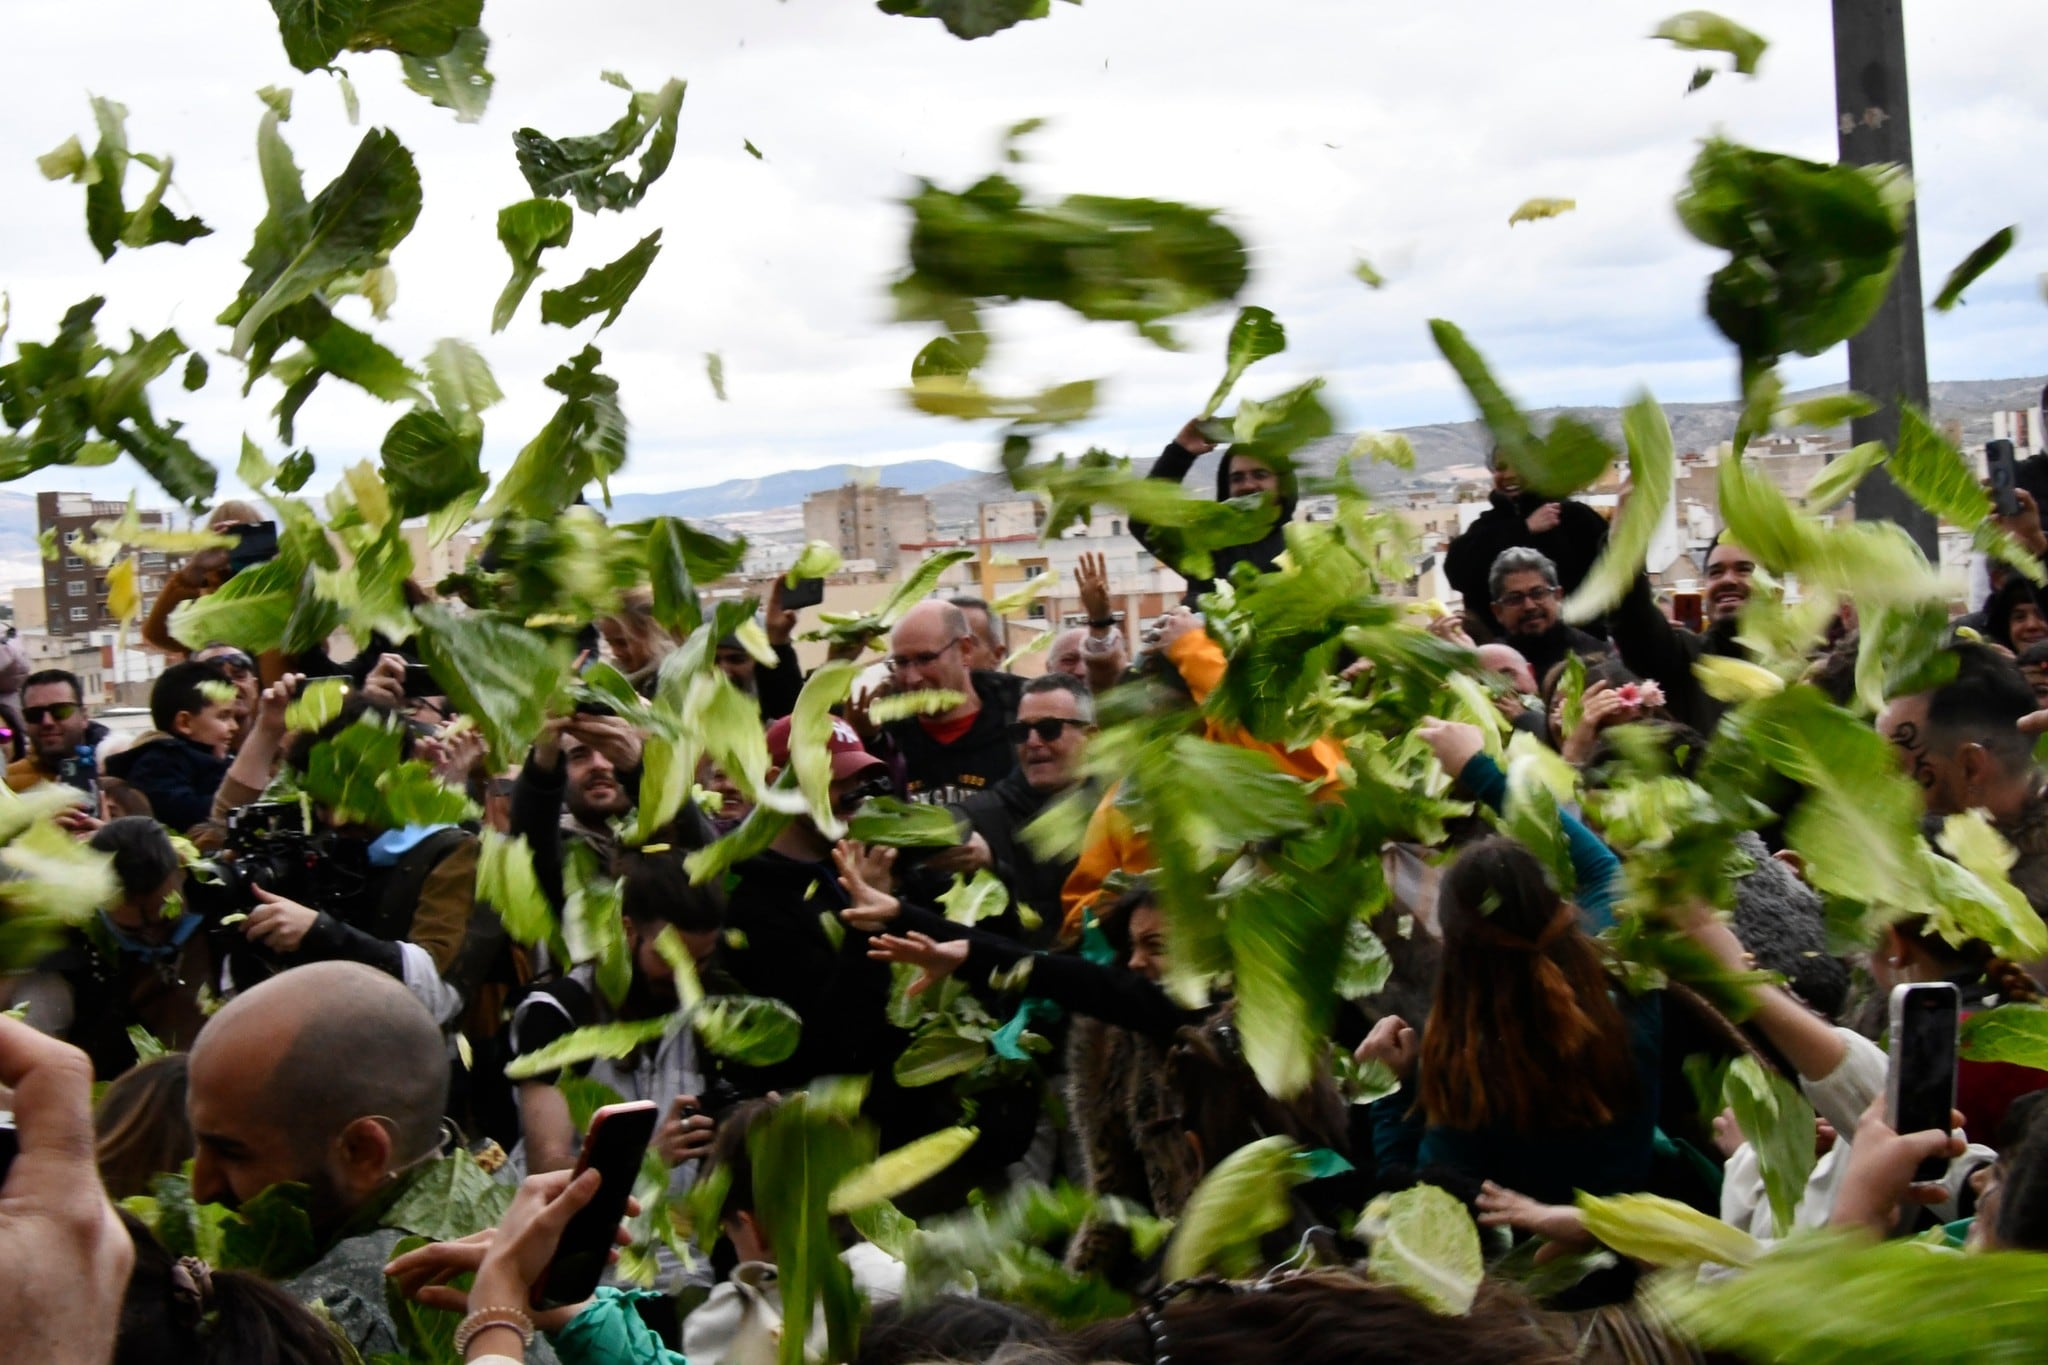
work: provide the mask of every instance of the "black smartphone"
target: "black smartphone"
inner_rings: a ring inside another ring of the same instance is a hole
[[[1997,516],[2016,516],[2020,510],[2016,488],[2016,466],[2014,445],[2009,439],[1993,439],[1986,444],[1986,469]]]
[[[435,681],[428,666],[423,664],[407,664],[405,669],[404,694],[407,698],[437,697],[443,695],[445,689]]]
[[[13,1113],[0,1113],[0,1184],[4,1184],[18,1151],[18,1137]]]
[[[1949,1131],[1956,1097],[1958,1049],[1959,999],[1957,987],[1949,983],[1923,983],[1895,986],[1890,997],[1889,1075],[1887,1116],[1894,1132],[1902,1135],[1930,1130]],[[1915,1173],[1916,1181],[1939,1180],[1948,1166],[1945,1158],[1928,1158]]]
[[[780,594],[780,603],[783,608],[792,611],[820,605],[824,598],[825,581],[822,577],[800,578],[793,585],[785,581]]]
[[[236,544],[229,552],[229,566],[232,574],[243,570],[275,559],[278,553],[277,525],[273,520],[240,525],[234,529]]]
[[[656,1130],[661,1108],[653,1101],[637,1101],[601,1107],[594,1114],[574,1173],[594,1169],[600,1172],[602,1185],[592,1201],[571,1217],[548,1267],[532,1290],[531,1305],[540,1310],[582,1302],[593,1294],[603,1276],[647,1148]]]

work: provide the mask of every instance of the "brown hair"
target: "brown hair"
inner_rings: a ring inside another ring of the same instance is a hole
[[[1579,928],[1577,908],[1551,890],[1538,861],[1518,843],[1496,836],[1461,852],[1444,876],[1437,910],[1443,948],[1434,1006],[1423,1035],[1418,1090],[1428,1121],[1464,1130],[1503,1123],[1516,1129],[1590,1129],[1609,1123],[1638,1090],[1627,1025],[1614,1001],[1599,950]]]
[[[108,1084],[94,1109],[95,1158],[109,1197],[115,1199],[147,1194],[156,1175],[177,1172],[197,1151],[186,1109],[188,1067],[186,1054],[177,1051],[132,1068]]]

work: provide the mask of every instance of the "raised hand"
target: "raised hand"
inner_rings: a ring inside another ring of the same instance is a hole
[[[920,974],[907,989],[906,994],[915,997],[957,971],[968,960],[969,946],[965,940],[937,941],[919,931],[904,935],[881,934],[870,941],[867,954],[873,960],[914,965],[920,968]]]
[[[855,929],[872,933],[884,928],[900,914],[900,901],[887,892],[896,851],[892,848],[877,848],[842,839],[833,849],[833,860],[840,874],[839,881],[852,903],[840,913],[842,920]]]

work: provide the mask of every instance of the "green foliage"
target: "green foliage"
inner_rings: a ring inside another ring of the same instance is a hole
[[[1730,1064],[1724,1083],[1724,1102],[1733,1109],[1739,1128],[1755,1150],[1772,1212],[1776,1236],[1783,1237],[1791,1230],[1793,1218],[1817,1160],[1814,1143],[1815,1113],[1799,1087],[1746,1054]]]
[[[308,754],[301,788],[309,798],[327,809],[336,823],[360,823],[382,831],[416,824],[452,824],[475,814],[475,808],[465,794],[442,783],[429,766],[415,759],[399,760],[405,732],[400,728],[367,714],[332,738],[315,745]]]
[[[1746,1275],[1712,1282],[1669,1280],[1660,1284],[1652,1305],[1703,1346],[1753,1359],[1794,1360],[1810,1365],[1900,1365],[1924,1361],[2015,1361],[2037,1358],[2048,1349],[2048,1256],[2016,1252],[1970,1255],[1901,1240],[1874,1245],[1847,1235],[1822,1235],[1783,1242]]]
[[[1966,1060],[1982,1062],[2005,1062],[2037,1069],[2048,1069],[2048,1008],[2034,1005],[2006,1005],[1976,1013],[1963,1020],[1960,1035],[1961,1056]]]
[[[197,1205],[192,1201],[189,1163],[184,1173],[157,1175],[148,1198],[124,1200],[124,1206],[147,1223],[172,1256],[199,1256],[216,1269],[246,1270],[271,1280],[289,1279],[311,1266],[323,1249],[313,1235],[308,1209],[311,1191],[304,1184],[279,1184],[268,1187],[235,1210],[214,1204]]]
[[[766,1066],[781,1062],[793,1054],[800,1040],[801,1021],[793,1010],[780,1000],[743,996],[718,996],[704,999],[690,1013],[691,1022],[708,1051],[746,1066]]]
[[[589,483],[596,481],[609,504],[608,477],[626,461],[627,424],[617,398],[618,382],[596,370],[603,358],[597,348],[587,345],[573,360],[555,369],[544,382],[564,399],[540,433],[523,448],[479,514],[492,519],[508,512],[543,521],[552,519],[580,496]]]
[[[420,1168],[410,1179],[404,1192],[382,1217],[384,1226],[404,1229],[436,1241],[455,1240],[500,1223],[516,1192],[516,1186],[494,1180],[467,1151],[459,1149]]]
[[[436,56],[403,55],[401,61],[407,86],[430,99],[436,105],[454,111],[459,122],[475,123],[483,116],[495,79],[485,66],[490,46],[489,38],[479,27],[461,29],[452,46]]]
[[[1372,1242],[1366,1273],[1372,1281],[1397,1287],[1437,1314],[1457,1317],[1469,1312],[1484,1274],[1478,1231],[1458,1199],[1434,1185],[1420,1185],[1375,1199],[1360,1219],[1359,1232]]]
[[[1213,415],[1247,368],[1258,361],[1283,352],[1286,346],[1285,329],[1266,308],[1243,307],[1233,325],[1226,344],[1226,372],[1200,415],[1205,420]]]
[[[979,310],[987,302],[1037,300],[1061,304],[1089,320],[1129,322],[1153,342],[1172,344],[1163,320],[1235,298],[1249,277],[1244,243],[1209,210],[1155,200],[1080,195],[1045,204],[1029,203],[1022,187],[998,173],[956,193],[927,182],[906,201],[913,220],[909,247],[910,271],[893,286],[899,320],[941,322],[974,366],[987,350]]]
[[[1615,461],[1615,453],[1595,428],[1575,417],[1558,416],[1547,434],[1539,437],[1510,397],[1493,377],[1484,360],[1455,325],[1437,318],[1429,323],[1436,344],[1464,384],[1499,450],[1499,455],[1529,489],[1544,495],[1561,497],[1577,491],[1597,480]]]
[[[420,655],[457,711],[474,719],[490,747],[492,761],[501,769],[516,762],[539,729],[569,663],[568,646],[526,629],[516,621],[491,613],[456,614],[444,607],[430,606],[418,610]]]
[[[636,291],[661,248],[661,232],[658,228],[613,262],[587,271],[574,283],[564,288],[542,292],[542,322],[571,327],[598,313],[606,314],[599,331],[615,322],[632,294]]]
[[[1761,36],[1722,16],[1708,11],[1692,10],[1667,18],[1653,33],[1651,37],[1668,41],[1681,50],[1708,52],[1725,52],[1733,58],[1733,71],[1754,77],[1759,59],[1769,44]],[[1696,80],[1696,87],[1706,81]]]
[[[509,322],[534,280],[543,272],[538,259],[544,250],[568,245],[573,232],[574,212],[569,205],[547,198],[533,198],[501,208],[497,222],[498,237],[513,261],[513,273],[493,309],[492,332],[501,331]]]
[[[580,1028],[531,1053],[520,1056],[507,1063],[505,1073],[507,1079],[515,1081],[536,1077],[581,1063],[604,1058],[624,1058],[641,1047],[660,1040],[676,1023],[675,1018],[666,1016],[657,1019],[603,1023]]]
[[[489,482],[480,465],[483,434],[482,412],[504,398],[485,360],[470,344],[448,338],[436,344],[425,365],[431,407],[424,402],[393,425],[383,440],[381,470],[395,514],[401,518],[425,516],[466,498],[472,507]]]
[[[877,7],[885,14],[939,19],[953,36],[965,40],[979,39],[1007,29],[1024,21],[1045,18],[1050,12],[1050,0],[877,0]],[[1078,5],[1082,0],[1066,0]]]
[[[1620,602],[1643,567],[1646,555],[1673,494],[1676,461],[1671,431],[1661,407],[1647,392],[1624,409],[1622,424],[1628,455],[1631,492],[1598,560],[1563,606],[1566,621],[1585,622],[1605,614]]]
[[[1266,497],[1244,497],[1220,501],[1191,494],[1177,484],[1140,475],[1128,460],[1092,448],[1076,459],[1061,455],[1052,460],[1011,466],[1008,473],[1015,489],[1043,493],[1051,502],[1043,534],[1051,540],[1076,523],[1092,524],[1097,508],[1115,507],[1152,530],[1162,559],[1187,574],[1206,578],[1211,572],[1210,552],[1263,539],[1279,516],[1277,506]]]
[[[1717,137],[1706,140],[1691,170],[1689,187],[1676,201],[1680,220],[1699,241],[1729,253],[1729,260],[1710,280],[1706,302],[1708,315],[1740,352],[1745,383],[1788,353],[1816,356],[1861,330],[1882,302],[1901,254],[1912,187],[1906,171],[1896,166],[1817,163],[1748,148]]]
[[[2036,583],[2048,583],[2048,571],[2016,538],[1997,523],[1990,494],[1978,481],[1968,461],[1915,406],[1901,403],[1898,445],[1886,469],[1901,489],[1936,516],[1971,532],[1976,549],[2015,566]]]
[[[499,915],[507,933],[515,942],[530,945],[548,942],[557,931],[554,913],[538,883],[530,847],[524,836],[507,836],[487,827],[482,833],[475,892],[478,901],[486,903]]]
[[[1695,1267],[1706,1263],[1741,1269],[1752,1265],[1765,1249],[1760,1242],[1740,1229],[1682,1203],[1656,1195],[1639,1194],[1600,1198],[1580,1193],[1576,1201],[1590,1234],[1622,1255],[1653,1265]]]
[[[1259,1139],[1236,1150],[1211,1169],[1191,1195],[1170,1241],[1160,1275],[1169,1283],[1212,1270],[1234,1278],[1246,1275],[1259,1263],[1258,1239],[1286,1225],[1291,1215],[1291,1189],[1308,1175],[1296,1159],[1299,1149],[1290,1138],[1276,1136]]]
[[[865,1083],[840,1080],[821,1083],[787,1098],[748,1129],[748,1152],[754,1172],[753,1207],[765,1241],[774,1247],[786,1321],[810,1322],[814,1305],[822,1305],[830,1359],[850,1360],[856,1349],[862,1306],[831,1229],[829,1205],[832,1192],[872,1159],[876,1146],[872,1127],[855,1117]],[[805,1365],[804,1332],[783,1332],[777,1359],[781,1365]]]
[[[845,1178],[832,1192],[827,1207],[832,1214],[847,1214],[895,1199],[912,1190],[957,1161],[978,1140],[979,1130],[971,1127],[954,1127],[938,1130],[883,1155]]]
[[[1948,312],[1960,302],[1963,291],[2007,254],[2016,239],[2018,228],[2012,225],[1997,231],[1971,251],[1950,273],[1930,307],[1936,311]]]
[[[819,611],[820,627],[806,633],[805,638],[865,646],[892,629],[911,608],[933,592],[944,572],[953,565],[974,557],[973,549],[955,549],[938,552],[926,558],[889,596],[874,612],[845,614]]]
[[[528,126],[513,134],[519,169],[537,198],[573,197],[583,212],[593,214],[606,209],[621,211],[637,205],[671,162],[686,83],[672,78],[655,92],[633,91],[623,78],[607,72],[606,80],[629,91],[628,111],[601,134],[553,139]],[[639,153],[638,175],[629,178],[618,165]]]
[[[68,179],[85,187],[87,235],[103,260],[110,259],[120,245],[136,249],[159,243],[182,244],[213,232],[196,217],[180,218],[162,203],[172,175],[172,158],[130,152],[126,136],[127,108],[112,100],[95,97],[91,101],[98,130],[98,142],[89,158],[76,136],[37,160],[44,177],[51,180]],[[130,162],[138,162],[157,173],[157,180],[132,211],[125,204],[124,181]]]

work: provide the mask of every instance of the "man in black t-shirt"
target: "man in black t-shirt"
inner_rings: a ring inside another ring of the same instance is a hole
[[[1006,729],[1014,717],[1023,680],[1007,674],[971,671],[962,655],[971,633],[962,609],[946,601],[921,602],[902,618],[891,636],[890,666],[893,693],[940,691],[959,695],[963,700],[941,713],[904,717],[881,727],[874,748],[889,768],[897,790],[911,801],[952,805],[991,786],[1015,769],[1015,753]]]

